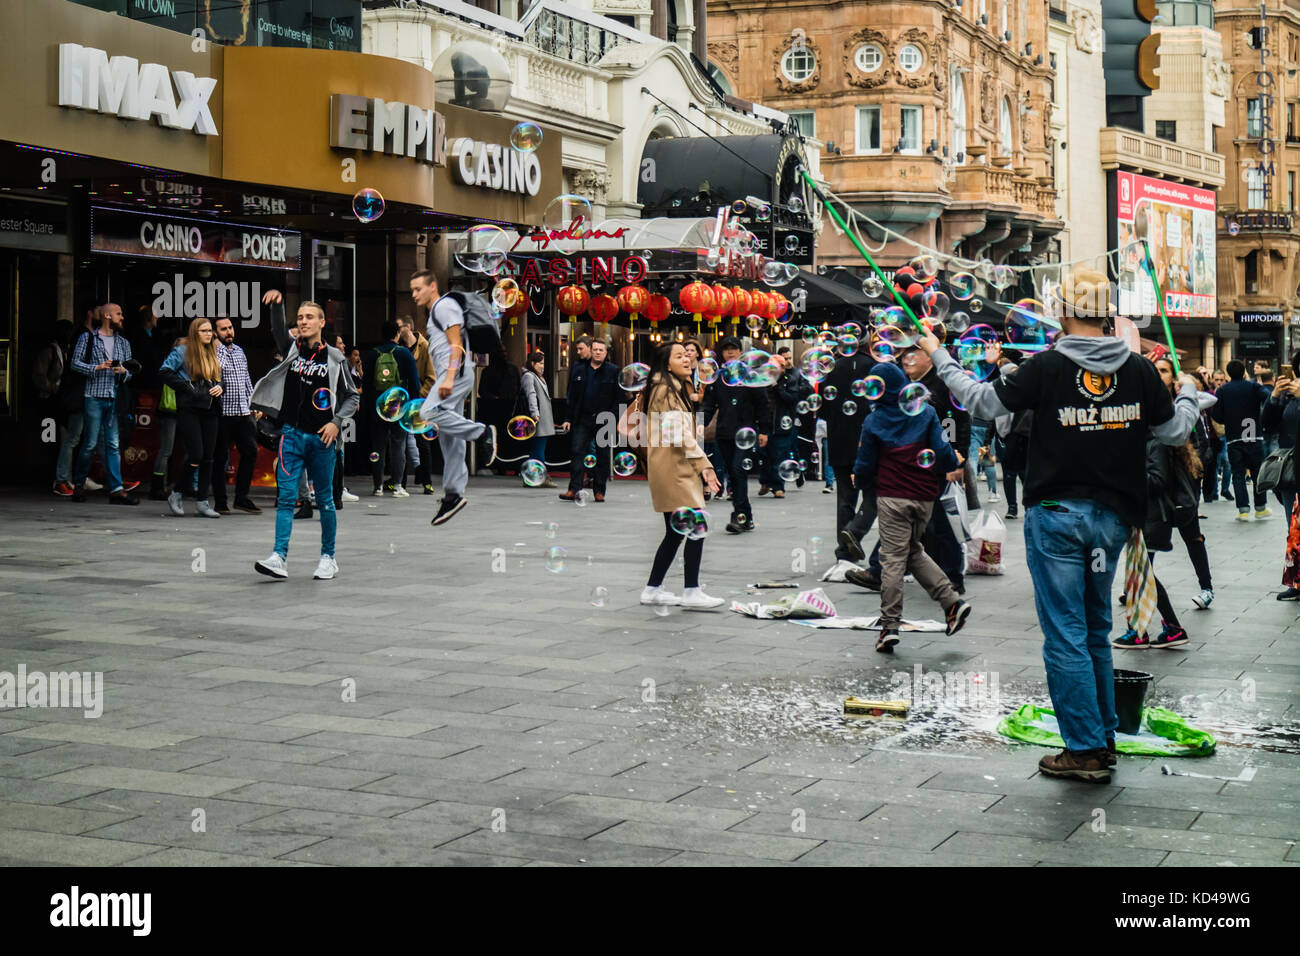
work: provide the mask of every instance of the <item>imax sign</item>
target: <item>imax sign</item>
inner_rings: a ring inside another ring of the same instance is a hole
[[[72,43],[59,44],[58,102],[60,106],[83,109],[133,120],[146,121],[155,116],[161,126],[211,136],[219,135],[208,104],[217,82],[213,77],[198,77],[186,71],[170,71],[163,64],[151,63],[141,64],[134,58],[123,56],[108,57],[105,51]]]

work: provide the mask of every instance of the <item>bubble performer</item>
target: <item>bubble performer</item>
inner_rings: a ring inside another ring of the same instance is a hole
[[[249,407],[278,422],[281,430],[276,466],[277,494],[275,545],[271,555],[255,564],[255,571],[277,579],[287,579],[287,559],[300,478],[306,469],[319,493],[316,500],[321,512],[321,555],[313,578],[329,581],[339,573],[335,555],[337,517],[331,488],[338,457],[333,444],[338,440],[344,421],[354,415],[360,402],[344,353],[323,343],[324,311],[315,302],[302,302],[297,311],[297,339],[289,334],[281,292],[272,289],[263,296],[263,304],[269,306],[272,333],[284,359],[254,386]],[[318,408],[314,396],[328,388],[332,399],[327,408]]]

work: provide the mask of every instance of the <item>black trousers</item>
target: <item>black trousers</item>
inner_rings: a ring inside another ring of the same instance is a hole
[[[587,471],[591,471],[593,478],[593,492],[602,495],[606,493],[610,466],[609,449],[600,447],[597,441],[594,451],[590,448],[596,440],[599,430],[598,420],[594,417],[585,417],[581,420],[573,422],[571,429],[571,461],[568,491],[575,493],[583,487],[584,477]],[[594,455],[596,462],[594,469],[587,469],[584,460],[589,453]]]
[[[874,493],[863,493],[853,486],[851,479],[852,467],[851,463],[846,463],[842,472],[839,466],[832,464],[838,479],[836,486],[837,501],[836,530],[837,537],[835,555],[837,560],[852,560],[838,539],[840,532],[848,530],[859,543],[869,531],[876,519],[876,501]]]
[[[385,469],[392,475],[395,483],[403,483],[405,473],[406,451],[408,433],[396,423],[383,420],[377,414],[372,416],[371,427],[372,448],[371,463],[372,478],[375,490],[381,489],[384,483]]]
[[[703,538],[691,539],[671,529],[671,513],[664,513],[665,535],[657,549],[648,583],[649,587],[660,587],[682,542],[685,538],[684,571],[685,588],[699,588],[699,572],[702,558]]]
[[[1263,510],[1267,505],[1267,496],[1259,494],[1256,484],[1263,458],[1263,443],[1259,441],[1235,441],[1228,444],[1228,455],[1232,477],[1232,483],[1237,506],[1239,512],[1249,511],[1251,493],[1254,497],[1254,506],[1256,510]],[[1247,472],[1250,477],[1249,487],[1247,483]]]
[[[221,510],[227,506],[227,494],[226,471],[230,445],[234,444],[239,455],[239,463],[236,475],[234,500],[238,502],[248,499],[258,450],[253,419],[250,415],[223,415],[219,417],[217,437],[212,462],[212,493],[214,509]]]
[[[208,494],[212,484],[212,467],[221,415],[218,407],[201,411],[187,408],[179,408],[177,416],[177,432],[185,452],[186,463],[195,482],[185,482],[186,489],[195,488],[195,497]]]
[[[731,479],[732,498],[732,519],[743,518],[747,521],[752,520],[751,505],[748,492],[748,474],[752,471],[760,453],[757,444],[751,449],[738,449],[732,437],[724,438],[719,437],[716,442],[722,462],[725,464]],[[752,466],[747,470],[743,464],[748,459]]]

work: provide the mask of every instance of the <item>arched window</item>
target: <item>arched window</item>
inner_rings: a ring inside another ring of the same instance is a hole
[[[1004,97],[1001,103],[1000,112],[1000,126],[999,147],[1001,155],[1011,156],[1013,139],[1010,100]]]
[[[960,154],[964,154],[967,145],[966,138],[967,131],[966,120],[966,102],[963,79],[958,67],[953,66],[951,72],[951,86],[952,90],[951,103],[952,130],[951,139],[951,152],[955,159]]]

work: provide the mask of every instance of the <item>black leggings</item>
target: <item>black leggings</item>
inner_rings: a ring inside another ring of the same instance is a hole
[[[673,530],[670,523],[671,513],[664,513],[665,535],[657,550],[649,579],[647,583],[649,587],[660,587],[685,536]],[[699,572],[702,558],[703,538],[694,539],[686,538],[685,547],[685,588],[699,588]]]
[[[1179,527],[1178,530],[1185,544],[1190,559],[1197,576],[1199,587],[1206,590],[1213,590],[1207,548],[1197,518]]]
[[[201,496],[206,499],[210,495],[212,468],[220,419],[220,407],[200,411],[187,408],[179,408],[177,416],[177,432],[182,442],[185,453],[186,462],[191,471],[190,478],[197,470],[197,483],[190,481],[184,483],[184,491],[195,489],[195,498]]]

